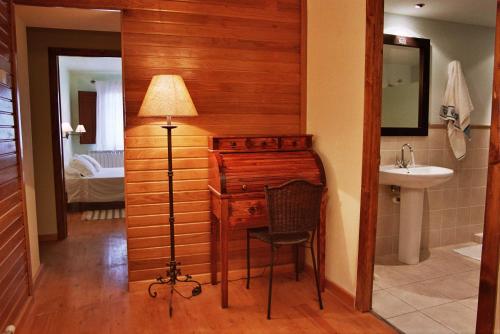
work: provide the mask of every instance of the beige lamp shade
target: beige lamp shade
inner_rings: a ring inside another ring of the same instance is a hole
[[[63,122],[61,125],[61,129],[63,133],[68,133],[73,132],[73,129],[69,122]]]
[[[84,125],[80,124],[78,124],[75,130],[76,133],[86,133],[86,129],[85,129]]]
[[[141,117],[162,117],[169,116],[176,117],[197,116],[198,114],[182,77],[175,75],[155,75],[152,79],[138,114]]]

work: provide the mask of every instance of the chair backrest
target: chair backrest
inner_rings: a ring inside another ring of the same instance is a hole
[[[273,234],[314,231],[319,224],[321,207],[322,196],[324,188],[323,184],[313,184],[306,180],[293,180],[276,187],[265,187],[265,192],[267,204],[269,221],[269,232]]]

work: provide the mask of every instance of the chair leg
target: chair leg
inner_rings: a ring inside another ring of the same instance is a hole
[[[316,260],[314,252],[314,249],[311,244],[311,254],[315,279],[317,291],[318,296],[319,304],[321,310],[323,309],[323,305],[320,288],[319,283],[319,277],[317,269]]]
[[[293,246],[294,248],[295,266],[296,281],[299,281],[299,245],[297,244]]]
[[[273,244],[271,242],[271,259],[270,268],[269,285],[268,304],[267,319],[270,320],[271,318],[271,307],[272,287],[273,276],[274,258],[274,251],[275,249]]]
[[[248,228],[246,233],[247,241],[246,257],[247,271],[247,277],[246,288],[249,289],[250,287],[250,234],[248,230]]]

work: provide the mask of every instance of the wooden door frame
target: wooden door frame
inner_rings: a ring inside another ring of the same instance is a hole
[[[355,305],[357,310],[364,312],[370,311],[372,303],[374,264],[377,220],[380,153],[381,128],[381,113],[383,45],[384,0],[366,0],[366,44],[365,67],[365,100],[362,177],[360,219],[356,301]],[[493,101],[490,142],[487,194],[483,245],[476,330],[480,333],[493,333],[494,327],[498,288],[500,252],[500,183],[500,104],[498,100],[500,92],[500,0],[497,0],[497,14]]]
[[[484,232],[481,264],[479,294],[476,328],[477,333],[494,333],[497,301],[498,289],[500,258],[500,103],[499,99],[500,89],[500,0],[497,0],[496,32],[495,49],[493,94],[492,111],[492,117],[490,131],[489,161]]]
[[[378,203],[381,128],[383,45],[384,0],[366,0],[366,20],[365,83],[364,118],[363,139],[363,156],[362,173],[359,240],[357,275],[357,283],[355,301],[355,308],[363,312],[371,311],[372,299],[374,266]]]
[[[66,238],[68,234],[67,229],[67,203],[65,187],[64,170],[64,162],[63,143],[61,127],[60,98],[59,94],[60,90],[59,76],[58,57],[63,56],[98,57],[121,57],[121,50],[106,50],[90,49],[68,48],[48,48],[49,60],[49,78],[50,100],[51,117],[52,141],[53,175],[54,179],[56,203],[57,235],[58,240],[62,240]]]

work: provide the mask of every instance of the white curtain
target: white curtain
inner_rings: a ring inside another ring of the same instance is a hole
[[[123,100],[122,85],[120,81],[96,81],[95,85],[97,93],[96,124],[96,140],[97,150],[123,150],[124,146]]]

